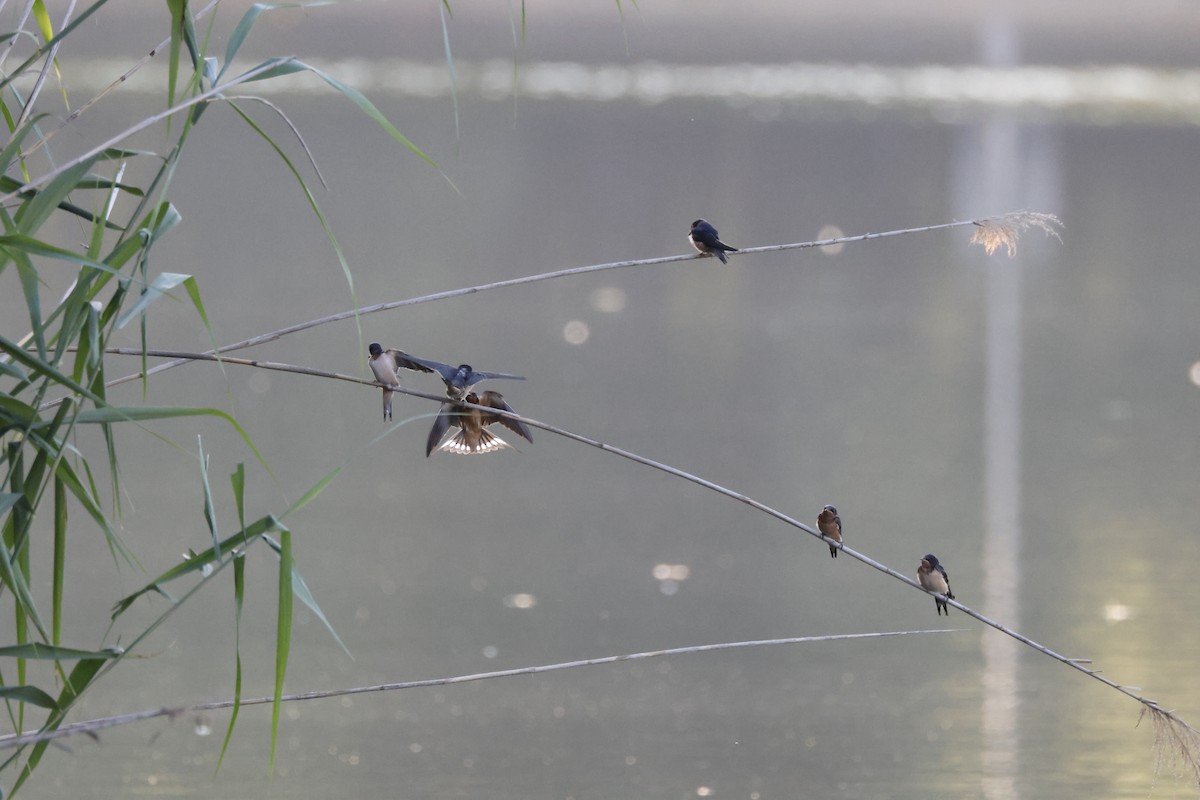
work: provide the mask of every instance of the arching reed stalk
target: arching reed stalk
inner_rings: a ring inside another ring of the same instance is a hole
[[[497,678],[542,674],[562,670],[663,657],[770,646],[959,632],[959,629],[934,629],[812,636],[713,644],[674,648],[458,676],[289,694],[281,698],[284,703],[352,695],[461,684]],[[164,716],[173,718],[183,714],[226,709],[236,706],[265,705],[275,701],[271,696],[250,699],[213,701],[182,706],[150,709],[61,725],[57,730],[0,736],[0,750],[83,733],[91,734],[103,729]]]
[[[206,351],[205,355],[224,354],[271,342],[291,334],[339,321],[407,306],[448,299],[497,289],[514,287],[554,279],[610,270],[651,266],[699,259],[697,253],[645,259],[621,261],[563,269],[355,308],[300,323]],[[1053,215],[1041,212],[1015,211],[991,217],[803,242],[742,248],[738,256],[813,248],[970,226],[978,228],[970,242],[982,244],[990,255],[1000,245],[1007,246],[1010,255],[1014,253],[1018,234],[1030,227],[1036,227],[1051,235],[1058,236],[1057,229],[1062,223]],[[196,358],[177,358],[140,373],[131,374],[108,381],[105,387],[111,387],[159,373],[190,362]],[[61,399],[43,404],[39,410],[44,410],[60,403]]]
[[[1158,702],[1144,696],[1134,687],[1117,683],[1091,667],[1091,659],[1065,656],[954,599],[945,598],[947,603],[980,622],[1057,661],[1068,666],[1137,701],[1151,714],[1160,762],[1174,757],[1187,765],[1200,784],[1200,732],[1170,710],[1162,708]],[[751,497],[683,470],[638,454],[535,419],[493,408],[463,403],[463,407],[474,408],[518,420],[528,425],[610,453],[690,482],[747,505],[811,536],[827,547],[831,542],[810,526]],[[176,351],[144,351],[134,348],[111,348],[106,352],[123,355],[169,358],[180,361],[207,360],[346,381],[381,388],[382,384],[338,373],[327,372],[297,365],[237,358],[222,358],[210,353],[187,353]],[[849,556],[922,592],[927,592],[915,579],[838,542],[837,547]],[[445,396],[392,386],[393,391],[442,403]]]

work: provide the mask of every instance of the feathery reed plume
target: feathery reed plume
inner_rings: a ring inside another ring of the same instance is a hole
[[[1139,721],[1148,712],[1151,718],[1154,736],[1154,748],[1156,756],[1155,773],[1159,774],[1165,766],[1173,767],[1181,764],[1191,771],[1196,784],[1200,784],[1200,732],[1172,714],[1152,705],[1144,705]]]
[[[1062,227],[1061,221],[1053,214],[1028,211],[1016,211],[994,217],[973,221],[977,227],[968,243],[981,245],[989,256],[1002,246],[1006,248],[1009,258],[1015,257],[1017,242],[1021,233],[1031,227],[1035,227],[1056,238],[1061,239],[1058,229]]]

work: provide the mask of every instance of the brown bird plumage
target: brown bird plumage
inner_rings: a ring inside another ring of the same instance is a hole
[[[478,409],[462,407],[452,402],[445,402],[442,406],[427,439],[427,457],[435,450],[461,454],[472,454],[485,453],[510,447],[504,440],[486,430],[488,426],[498,423],[511,430],[532,443],[531,433],[526,425],[518,420]],[[500,393],[488,390],[479,395],[471,391],[463,398],[464,402],[488,407],[511,413],[516,413],[504,400]],[[460,430],[445,443],[440,442],[451,426],[457,426]]]
[[[836,508],[831,505],[825,505],[817,519],[817,528],[823,536],[840,544],[843,540],[841,519]],[[831,557],[837,558],[838,549],[834,544],[829,545]]]

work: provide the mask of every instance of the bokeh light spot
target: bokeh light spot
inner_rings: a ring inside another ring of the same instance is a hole
[[[586,342],[590,336],[590,329],[587,323],[580,320],[571,320],[566,323],[563,329],[563,336],[567,343],[575,345],[580,345]]]
[[[816,241],[822,241],[844,237],[845,233],[840,227],[830,224],[826,224],[821,227],[817,234]],[[819,248],[819,252],[827,256],[832,256],[840,254],[845,247],[845,243],[839,243],[826,246]]]
[[[1197,361],[1192,364],[1189,370],[1189,377],[1192,383],[1197,386],[1200,386],[1200,361]]]
[[[524,609],[532,608],[538,603],[535,595],[528,593],[517,593],[506,596],[503,601],[504,605],[509,608]]]
[[[1106,621],[1113,624],[1129,620],[1134,616],[1134,612],[1132,608],[1126,605],[1118,603],[1110,603],[1105,605],[1104,610],[1104,617]]]

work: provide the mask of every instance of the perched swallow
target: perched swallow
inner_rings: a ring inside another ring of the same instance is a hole
[[[918,579],[921,586],[929,592],[942,595],[950,599],[956,599],[950,588],[947,572],[934,555],[926,554],[922,559],[918,569]],[[946,600],[935,596],[935,606],[939,616],[944,612],[948,617],[948,609]]]
[[[377,381],[390,386],[399,386],[398,372],[401,367],[418,371],[433,372],[430,368],[413,362],[410,356],[402,351],[394,349],[384,350],[379,343],[375,342],[369,345],[369,364]],[[392,399],[393,391],[388,388],[383,388],[383,413],[385,421],[392,419]]]
[[[486,379],[502,379],[525,380],[523,376],[501,373],[475,371],[470,365],[462,364],[456,367],[436,361],[419,358],[402,353],[404,361],[400,365],[412,369],[417,369],[428,372],[437,372],[445,383],[448,396],[453,400],[463,400],[476,384]]]
[[[442,404],[427,441],[427,457],[435,450],[463,454],[485,453],[510,447],[505,441],[485,429],[489,426],[498,422],[532,443],[531,433],[526,425],[520,421],[478,409],[462,407],[451,401]],[[465,402],[515,413],[498,392],[486,391],[480,396],[471,391],[461,399]],[[461,429],[458,433],[439,446],[443,437],[452,425]]]
[[[736,252],[737,248],[731,247],[720,241],[718,231],[704,219],[698,219],[693,222],[689,236],[689,241],[698,252],[705,255],[716,255],[724,265],[728,263],[725,252]]]
[[[842,543],[842,524],[836,508],[831,505],[825,505],[817,519],[817,527],[821,534],[831,540],[838,543]],[[829,546],[831,557],[837,558],[838,548],[831,544]]]

